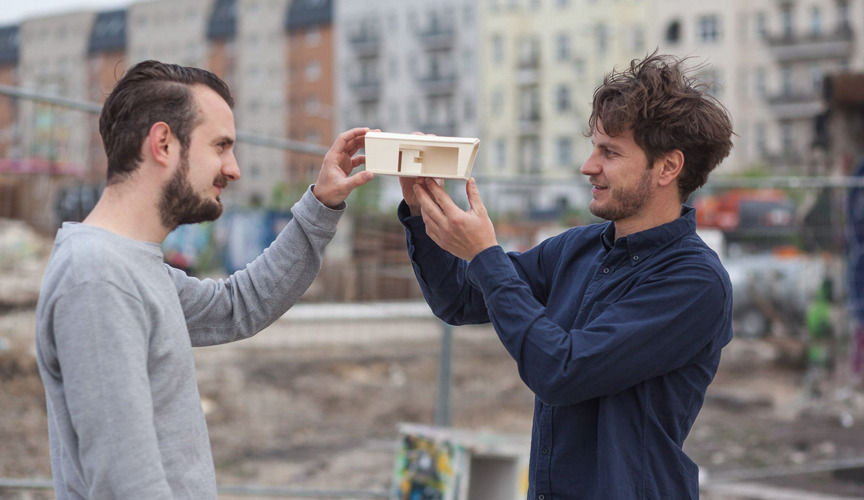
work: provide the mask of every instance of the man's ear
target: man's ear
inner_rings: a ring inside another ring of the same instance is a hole
[[[164,122],[157,122],[151,126],[145,143],[145,147],[150,156],[160,165],[167,167],[171,164],[171,156],[175,153],[174,149],[177,147],[174,136],[171,131],[170,127]]]
[[[677,149],[665,154],[655,162],[655,168],[660,168],[658,181],[661,186],[666,186],[676,181],[677,177],[681,174],[684,163],[684,153]]]

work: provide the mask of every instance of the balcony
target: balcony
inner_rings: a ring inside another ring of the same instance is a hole
[[[347,37],[357,57],[376,57],[379,55],[381,46],[379,34],[367,29],[354,32]]]
[[[808,93],[799,93],[781,94],[773,96],[768,99],[769,106],[772,113],[775,118],[784,120],[795,119],[806,119],[813,118],[825,112],[826,108],[825,104],[818,93],[812,92]]]
[[[451,27],[444,27],[434,25],[418,33],[419,40],[426,50],[430,51],[449,50],[452,48],[455,42],[455,30]]]
[[[849,26],[842,26],[829,33],[819,35],[789,36],[773,37],[768,39],[769,50],[777,62],[785,62],[811,60],[831,58],[838,59],[847,59],[852,55],[853,49],[854,36]]]
[[[381,85],[380,81],[374,80],[361,80],[351,84],[351,87],[358,102],[362,102],[377,101],[379,98],[381,90]]]
[[[422,90],[424,92],[428,95],[433,96],[449,95],[454,93],[457,83],[457,79],[455,75],[447,75],[433,74],[418,78],[418,84]]]

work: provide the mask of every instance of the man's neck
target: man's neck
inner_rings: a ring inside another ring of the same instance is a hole
[[[128,185],[132,181],[128,181],[106,187],[99,201],[91,212],[83,222],[84,224],[105,229],[115,234],[135,240],[161,244],[171,230],[163,226],[159,215],[158,198],[158,191],[147,190]]]
[[[642,210],[640,214],[636,216],[614,222],[615,226],[615,240],[620,238],[656,227],[676,220],[681,214],[681,203],[665,203],[658,206],[648,207]]]

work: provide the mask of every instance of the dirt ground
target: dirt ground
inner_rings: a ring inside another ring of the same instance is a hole
[[[403,422],[433,423],[439,354],[438,325],[429,321],[373,321],[308,325],[281,321],[250,341],[196,350],[197,376],[208,422],[219,484],[249,484],[336,489],[386,490],[390,487],[398,423]],[[721,480],[779,467],[787,469],[834,460],[864,457],[864,406],[861,393],[830,390],[823,400],[807,403],[800,398],[801,370],[778,367],[778,348],[772,342],[735,341],[725,350],[722,366],[685,446],[688,453],[711,477]],[[15,478],[50,478],[44,396],[33,353],[34,310],[20,309],[0,314],[0,334],[5,348],[0,354],[0,476]],[[488,327],[455,328],[453,370],[453,423],[455,427],[521,434],[530,432],[533,398],[518,378],[515,365]],[[758,479],[759,484],[819,491],[847,498],[864,498],[864,483],[825,472]],[[759,497],[726,496],[706,490],[702,498],[714,499]],[[54,498],[49,492],[38,492],[27,498]],[[6,491],[0,498],[21,498],[18,492]]]

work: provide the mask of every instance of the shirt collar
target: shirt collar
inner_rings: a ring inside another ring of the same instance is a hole
[[[606,227],[601,234],[601,242],[607,251],[611,250],[614,246],[625,246],[632,265],[636,265],[663,248],[687,234],[694,233],[696,228],[696,211],[691,207],[683,204],[680,217],[668,223],[623,237],[615,242],[615,227],[613,222],[608,222]]]

